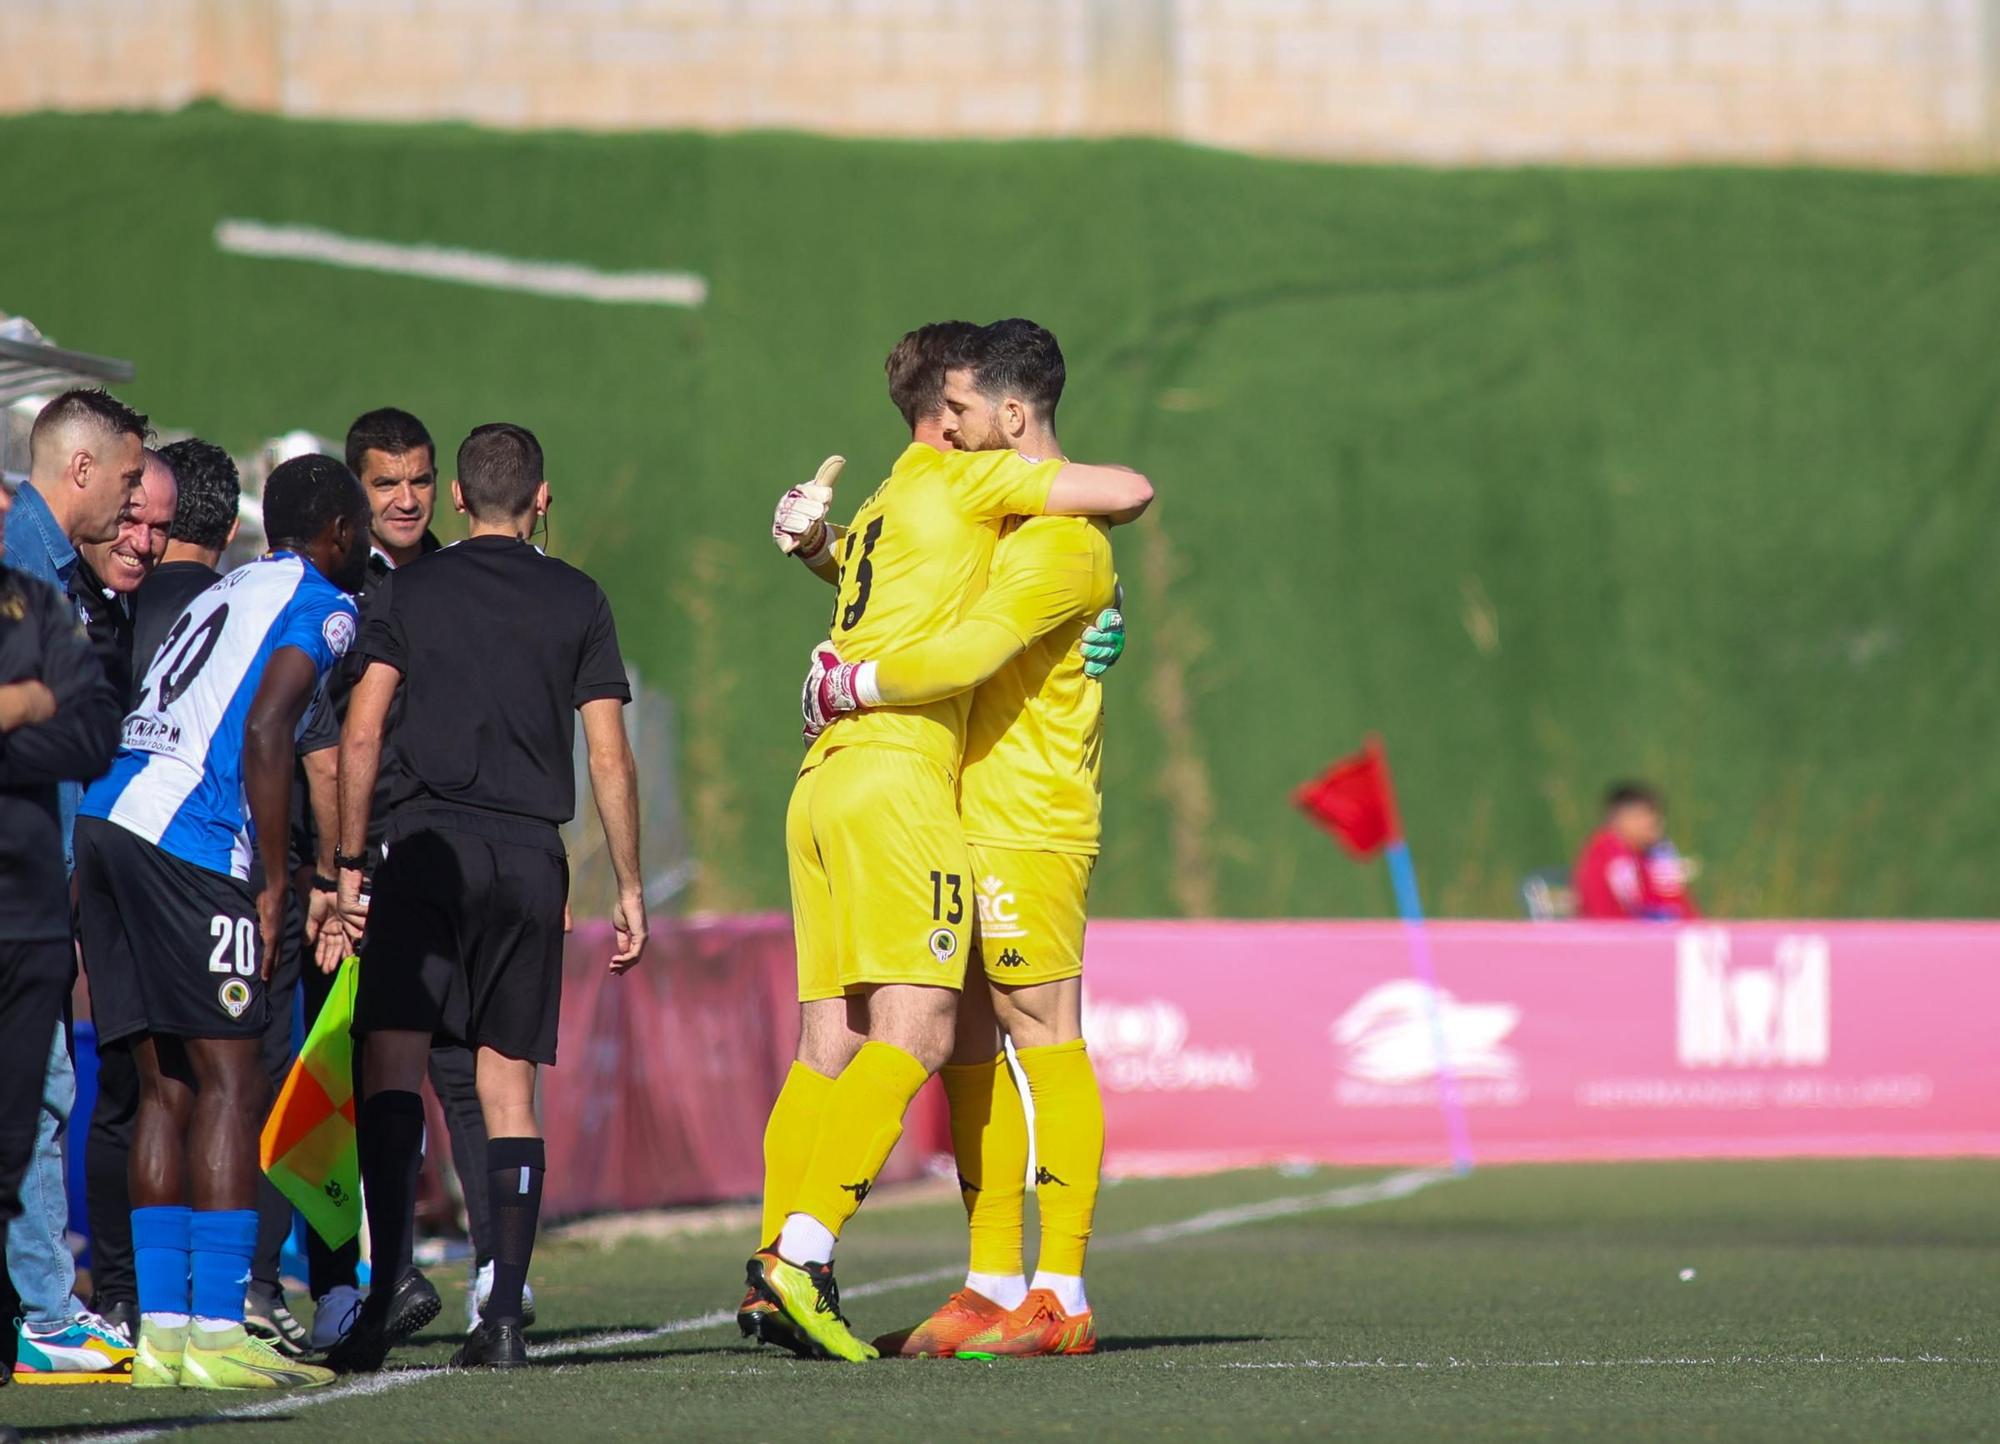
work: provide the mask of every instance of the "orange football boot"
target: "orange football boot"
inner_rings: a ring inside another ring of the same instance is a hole
[[[883,1357],[930,1358],[950,1358],[967,1337],[995,1328],[1007,1318],[1007,1309],[971,1288],[961,1288],[930,1316],[914,1327],[890,1333],[875,1341],[876,1348]]]
[[[958,1343],[958,1352],[1018,1357],[1052,1355],[1082,1355],[1096,1352],[1097,1342],[1092,1309],[1074,1315],[1066,1314],[1054,1293],[1046,1289],[1030,1289],[1023,1303],[993,1326]]]

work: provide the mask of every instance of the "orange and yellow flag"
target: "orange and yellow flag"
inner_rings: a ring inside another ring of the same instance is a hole
[[[351,955],[342,961],[330,992],[273,1107],[261,1135],[260,1164],[275,1186],[294,1204],[325,1243],[336,1248],[358,1235],[362,1217],[353,1089],[353,1045],[351,1031],[359,961]]]

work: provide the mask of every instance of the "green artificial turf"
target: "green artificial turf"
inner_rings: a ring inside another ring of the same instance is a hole
[[[1058,331],[1070,359],[1062,432],[1073,455],[1137,464],[1160,485],[1153,515],[1117,538],[1134,645],[1108,686],[1107,847],[1092,890],[1099,914],[1382,914],[1390,902],[1378,871],[1352,868],[1288,808],[1288,789],[1374,728],[1386,734],[1428,900],[1440,915],[1513,914],[1522,874],[1570,858],[1609,779],[1635,773],[1664,785],[1709,907],[1733,915],[1975,915],[1989,910],[2000,791],[2000,671],[1981,662],[2000,601],[2000,362],[1988,321],[2000,299],[2000,180],[1801,172],[1422,172],[1301,165],[1140,142],[916,145],[765,135],[582,136],[293,123],[202,108],[179,115],[0,119],[0,301],[72,346],[135,358],[134,401],[239,449],[297,425],[337,436],[360,409],[395,402],[426,416],[448,453],[470,425],[506,416],[541,432],[555,483],[554,547],[603,577],[631,658],[678,699],[682,782],[705,908],[783,904],[782,807],[798,752],[797,684],[829,599],[767,540],[772,499],[836,449],[851,458],[841,512],[880,476],[905,439],[881,388],[881,358],[902,330],[929,319],[1029,313]],[[712,287],[698,310],[595,305],[220,253],[212,234],[226,216],[621,269],[692,269]]]
[[[733,1324],[689,1326],[738,1300],[745,1239],[713,1232],[659,1241],[545,1244],[535,1263],[541,1357],[517,1375],[441,1373],[451,1340],[436,1333],[395,1354],[389,1373],[278,1401],[86,1388],[5,1391],[0,1409],[30,1437],[478,1441],[585,1439],[927,1440],[932,1439],[1970,1440],[2000,1438],[1999,1164],[1943,1161],[1659,1164],[1492,1169],[1359,1207],[1325,1207],[1376,1175],[1246,1173],[1115,1185],[1104,1193],[1089,1278],[1105,1351],[1091,1359],[885,1362],[864,1366],[805,1363],[739,1342]],[[956,1280],[873,1291],[885,1277],[950,1272],[963,1261],[961,1211],[949,1202],[868,1208],[851,1228],[840,1259],[849,1315],[864,1333],[909,1323]],[[1283,1198],[1319,1203],[1284,1216],[1147,1242],[1142,1229]]]

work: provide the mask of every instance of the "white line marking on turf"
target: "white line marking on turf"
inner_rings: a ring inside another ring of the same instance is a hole
[[[2000,1360],[1982,1357],[1951,1357],[1926,1353],[1913,1356],[1844,1357],[1821,1354],[1812,1356],[1775,1356],[1641,1357],[1622,1359],[1595,1359],[1483,1360],[1448,1358],[1441,1361],[1348,1360],[1234,1361],[1196,1366],[1237,1370],[1383,1370],[1442,1371],[1496,1369],[1757,1368],[1804,1366],[1866,1367],[1914,1365],[1992,1366]]]
[[[213,238],[223,252],[254,257],[314,262],[342,268],[416,277],[494,289],[604,303],[700,307],[708,297],[706,278],[683,271],[603,271],[580,263],[528,260],[463,249],[353,237],[311,226],[274,224],[227,217],[217,223]]]
[[[1371,1182],[1233,1208],[1214,1210],[1182,1220],[1100,1240],[1095,1246],[1098,1250],[1131,1248],[1304,1213],[1351,1208],[1405,1197],[1454,1176],[1445,1170],[1407,1170]],[[458,1372],[440,1368],[411,1368],[364,1376],[304,1393],[288,1393],[251,1404],[166,1424],[138,1421],[77,1437],[77,1444],[111,1443],[138,1444],[192,1428],[282,1416],[346,1399],[373,1395]],[[541,1359],[573,1356],[733,1324],[734,1310],[718,1311],[672,1321],[652,1329],[617,1331],[535,1346],[532,1357]],[[841,1291],[846,1301],[962,1278],[960,1265],[950,1265],[863,1283]]]

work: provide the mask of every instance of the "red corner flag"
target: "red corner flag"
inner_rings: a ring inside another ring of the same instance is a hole
[[[1363,751],[1333,764],[1320,776],[1296,789],[1293,800],[1310,818],[1331,832],[1352,855],[1363,859],[1400,838],[1401,830],[1385,757],[1378,738],[1370,737]]]

